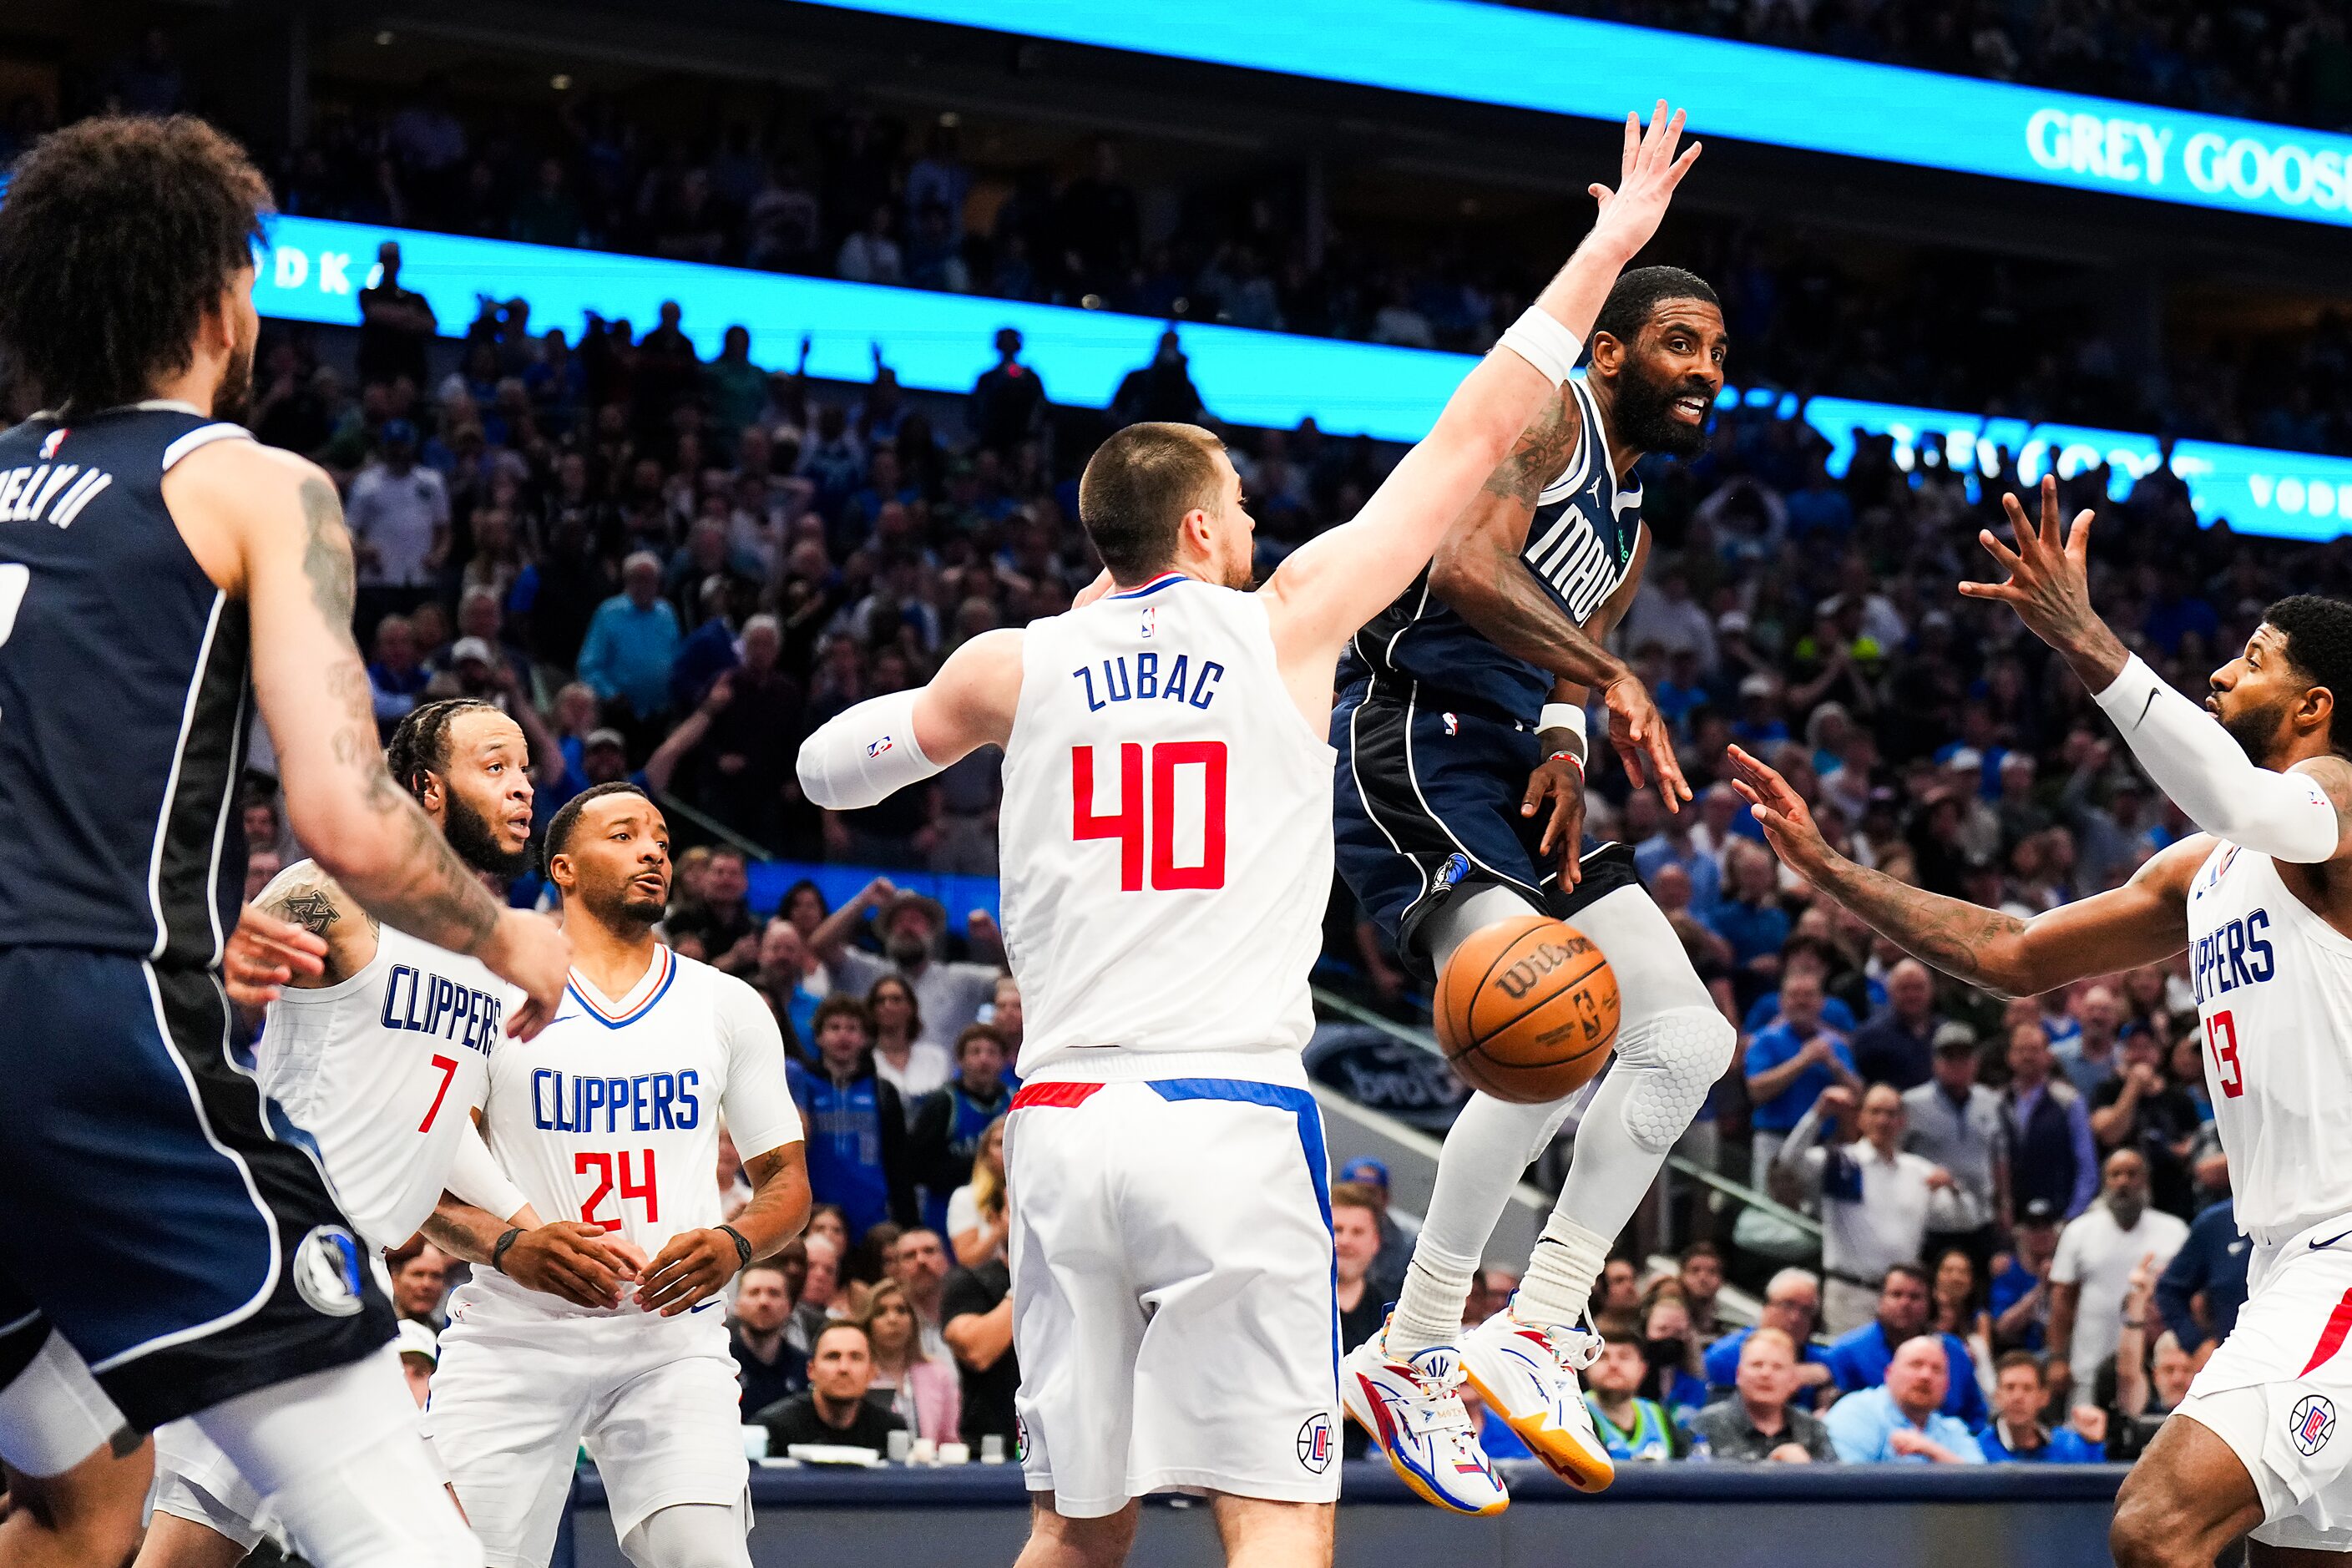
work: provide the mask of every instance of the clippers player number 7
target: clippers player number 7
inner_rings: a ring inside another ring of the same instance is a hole
[[[1142,1494],[1181,1486],[1211,1491],[1229,1553],[1299,1563],[1329,1561],[1338,1409],[1331,1241],[1321,1123],[1298,1055],[1314,1024],[1307,983],[1332,875],[1333,750],[1326,743],[1337,662],[1349,637],[1414,581],[1447,529],[1559,389],[1618,271],[1649,238],[1697,148],[1677,153],[1682,120],[1660,104],[1647,133],[1629,116],[1619,188],[1594,185],[1601,216],[1573,258],[1454,393],[1426,438],[1402,459],[1358,517],[1300,547],[1254,593],[1252,521],[1238,475],[1216,437],[1193,426],[1139,423],[1104,441],[1080,478],[1079,517],[1104,562],[1107,582],[1073,611],[964,643],[928,687],[860,703],[808,739],[798,767],[808,798],[831,810],[867,806],[988,744],[1004,747],[1002,849],[1005,938],[1026,1011],[1022,1080],[1005,1131],[1023,1464],[1035,1510],[1025,1564],[1115,1564],[1126,1556]],[[1626,741],[1654,766],[1672,763],[1656,726]]]

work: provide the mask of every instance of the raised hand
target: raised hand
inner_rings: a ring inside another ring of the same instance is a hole
[[[323,939],[306,929],[278,919],[246,905],[224,950],[222,980],[231,1001],[239,1008],[256,1012],[278,997],[279,989],[298,974],[313,978],[321,975],[327,945]]]
[[[1592,233],[1594,238],[1619,247],[1627,258],[1639,251],[1655,233],[1675,190],[1701,153],[1701,144],[1695,142],[1676,154],[1686,116],[1679,110],[1670,112],[1663,98],[1656,102],[1647,131],[1643,130],[1638,113],[1629,113],[1625,123],[1620,182],[1615,189],[1596,182],[1588,188],[1601,207]]]
[[[1770,846],[1782,861],[1811,880],[1814,869],[1826,863],[1832,851],[1804,801],[1773,768],[1735,744],[1726,753],[1734,769],[1732,786],[1749,805]]]
[[[2044,476],[2040,488],[2040,520],[2033,523],[2014,493],[2004,493],[2001,500],[2017,543],[2012,551],[1990,530],[1979,531],[1979,542],[2009,577],[2001,583],[1961,582],[1958,588],[1964,596],[2009,604],[2030,631],[2063,656],[2095,691],[2111,682],[2128,659],[2128,652],[2091,607],[2087,579],[2087,552],[2094,512],[2084,509],[2063,530],[2055,476]]]

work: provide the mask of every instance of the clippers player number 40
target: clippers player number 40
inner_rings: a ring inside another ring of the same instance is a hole
[[[1117,810],[1099,811],[1096,747],[1084,744],[1071,748],[1074,840],[1114,839],[1120,845],[1119,886],[1123,892],[1144,889],[1148,846],[1149,887],[1160,890],[1222,889],[1225,882],[1228,752],[1222,740],[1166,741],[1149,745],[1128,742],[1116,747]]]

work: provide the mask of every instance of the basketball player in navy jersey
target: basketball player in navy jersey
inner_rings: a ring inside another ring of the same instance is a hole
[[[1682,269],[1651,266],[1618,279],[1594,324],[1588,374],[1569,381],[1452,530],[1421,580],[1353,640],[1330,736],[1341,757],[1335,800],[1339,868],[1409,966],[1433,978],[1466,938],[1487,926],[1537,913],[1570,919],[1611,961],[1624,1008],[1612,1067],[1586,1098],[1570,1171],[1512,1303],[1471,1331],[1461,1327],[1472,1275],[1513,1186],[1577,1101],[1522,1106],[1475,1094],[1452,1128],[1401,1297],[1384,1331],[1347,1358],[1340,1383],[1350,1412],[1399,1463],[1420,1432],[1454,1425],[1464,1378],[1552,1470],[1580,1489],[1599,1490],[1614,1474],[1582,1398],[1577,1373],[1599,1353],[1599,1339],[1576,1328],[1606,1254],[1728,1060],[1736,1038],[1635,875],[1630,847],[1608,844],[1580,862],[1588,692],[1598,691],[1635,784],[1655,786],[1670,811],[1688,798],[1664,724],[1638,677],[1599,646],[1628,610],[1650,552],[1635,466],[1650,452],[1696,453],[1722,377],[1727,342],[1718,301],[1706,282]],[[1483,1479],[1465,1469],[1458,1496],[1440,1467],[1434,1500],[1464,1511],[1492,1511]]]
[[[246,857],[235,797],[252,696],[276,742],[291,825],[341,886],[371,915],[439,946],[472,954],[527,994],[509,1026],[535,1034],[562,994],[569,947],[549,921],[498,905],[384,770],[364,668],[352,641],[352,560],[333,484],[312,464],[258,446],[240,426],[257,324],[250,292],[266,184],[236,145],[196,120],[95,118],[48,136],[18,163],[0,217],[0,342],[42,395],[45,412],[0,436],[0,1188],[9,1194],[0,1268],[0,1459],[34,1477],[65,1474],[93,1452],[89,1412],[107,1400],[134,1432],[190,1415],[274,1507],[319,1568],[478,1564],[481,1556],[431,1465],[391,1342],[392,1318],[313,1152],[231,1054],[221,951],[236,921]]]

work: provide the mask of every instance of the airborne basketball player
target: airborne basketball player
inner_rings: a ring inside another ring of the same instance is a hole
[[[1428,1475],[1424,1496],[1463,1512],[1499,1508],[1480,1468],[1438,1464],[1421,1433],[1453,1426],[1461,1405],[1451,1384],[1465,1377],[1534,1454],[1580,1490],[1606,1487],[1614,1468],[1592,1425],[1577,1375],[1601,1351],[1600,1340],[1577,1327],[1607,1253],[1728,1059],[1736,1038],[1635,874],[1629,847],[1608,844],[1580,863],[1585,766],[1584,700],[1596,688],[1611,714],[1612,738],[1649,735],[1654,781],[1670,811],[1689,797],[1652,699],[1627,667],[1595,648],[1628,610],[1651,550],[1634,466],[1650,452],[1696,453],[1722,377],[1727,341],[1716,295],[1687,271],[1651,266],[1620,278],[1597,318],[1588,375],[1563,386],[1535,429],[1451,531],[1425,574],[1352,641],[1330,736],[1343,754],[1336,802],[1339,870],[1408,964],[1433,977],[1473,934],[1533,914],[1569,918],[1611,963],[1623,1006],[1613,1063],[1588,1098],[1568,1176],[1512,1302],[1465,1334],[1461,1326],[1474,1271],[1513,1186],[1563,1122],[1577,1097],[1528,1106],[1475,1093],[1447,1135],[1429,1209],[1389,1324],[1348,1358],[1340,1383],[1349,1411],[1401,1468]]]

